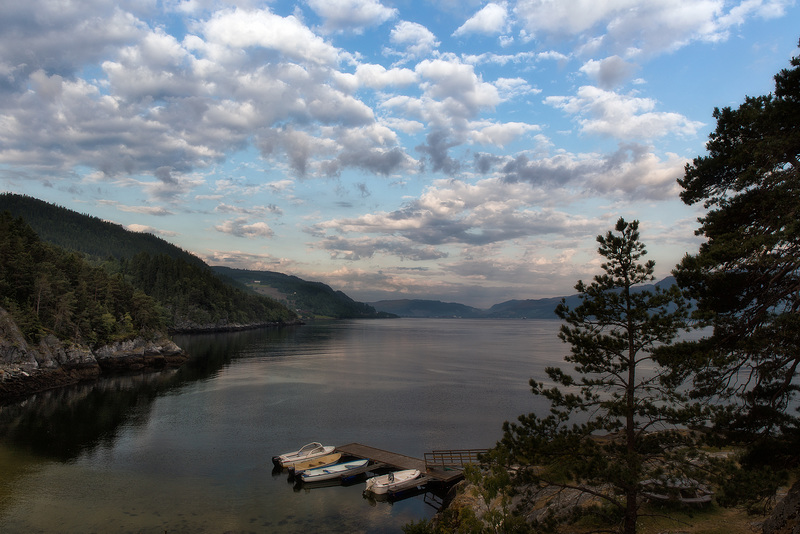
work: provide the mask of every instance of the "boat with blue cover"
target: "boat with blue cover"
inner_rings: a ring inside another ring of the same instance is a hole
[[[342,462],[314,469],[304,471],[300,476],[303,482],[318,482],[337,478],[344,479],[364,472],[369,463],[369,459],[356,459],[350,461]]]

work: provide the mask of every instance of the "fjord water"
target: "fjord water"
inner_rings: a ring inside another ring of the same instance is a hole
[[[430,450],[492,447],[502,435],[501,424],[523,413],[546,411],[546,405],[530,393],[528,379],[543,379],[546,365],[559,365],[568,348],[557,339],[558,321],[530,320],[395,319],[318,322],[299,327],[174,338],[192,357],[178,370],[105,379],[94,383],[41,394],[0,409],[0,532],[281,532],[379,533],[400,532],[404,523],[431,517],[436,510],[428,494],[394,502],[378,502],[362,497],[363,484],[306,489],[294,486],[285,473],[274,473],[271,457],[315,440],[336,446],[356,442],[420,458]]]

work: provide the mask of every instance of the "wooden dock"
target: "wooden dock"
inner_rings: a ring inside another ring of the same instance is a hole
[[[361,458],[366,458],[378,463],[397,469],[418,469],[422,475],[417,481],[418,486],[432,480],[448,484],[456,482],[463,478],[463,472],[456,469],[438,469],[427,466],[425,460],[419,459],[357,443],[353,443],[335,448],[337,452]]]

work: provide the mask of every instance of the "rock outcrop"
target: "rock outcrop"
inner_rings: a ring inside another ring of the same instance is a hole
[[[11,399],[58,387],[96,378],[104,374],[176,367],[182,364],[188,357],[183,350],[163,334],[150,338],[141,337],[92,349],[84,345],[64,342],[53,336],[46,336],[37,345],[32,346],[27,342],[10,315],[0,307],[0,401]]]
[[[800,534],[800,481],[796,481],[793,485],[786,496],[776,505],[771,515],[763,524],[763,534]]]

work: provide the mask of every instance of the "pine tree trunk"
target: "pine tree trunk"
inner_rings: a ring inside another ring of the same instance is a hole
[[[638,526],[636,525],[638,517],[637,503],[638,491],[635,489],[631,489],[627,492],[626,499],[626,505],[624,529],[625,534],[635,534]]]
[[[626,390],[626,435],[627,467],[630,486],[626,490],[625,534],[635,534],[638,515],[638,507],[637,500],[639,492],[638,488],[639,470],[636,446],[636,423],[635,419],[636,383],[636,368],[635,361],[636,355],[635,342],[637,333],[635,325],[631,319],[630,288],[626,286],[625,290],[627,302],[626,314],[628,322],[627,328],[628,342],[628,380]]]

